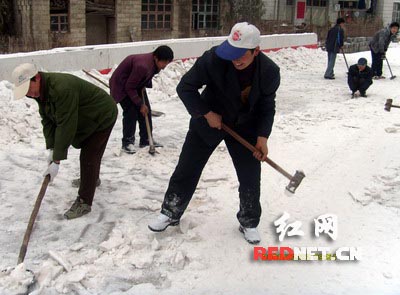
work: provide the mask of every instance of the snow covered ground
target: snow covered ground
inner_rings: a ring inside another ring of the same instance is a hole
[[[153,109],[165,112],[165,116],[154,118],[154,138],[165,145],[156,156],[150,156],[147,149],[139,149],[135,155],[120,155],[121,111],[103,159],[101,175],[102,183],[97,190],[91,214],[69,222],[61,217],[76,197],[77,189],[70,186],[79,173],[79,151],[71,148],[68,160],[62,162],[59,174],[45,195],[26,255],[25,266],[34,272],[39,282],[35,294],[339,294],[398,294],[400,287],[400,231],[400,154],[398,149],[400,138],[400,109],[384,112],[384,102],[389,98],[400,104],[400,79],[374,81],[365,98],[351,99],[346,80],[346,66],[342,56],[338,55],[335,70],[337,80],[323,80],[327,54],[320,49],[286,49],[267,54],[281,67],[282,82],[277,95],[277,112],[273,132],[269,141],[270,157],[290,173],[300,168],[307,175],[294,196],[284,192],[288,180],[265,163],[262,173],[262,201],[263,213],[259,228],[262,238],[261,247],[269,246],[357,247],[363,254],[360,261],[253,261],[253,247],[242,238],[235,215],[238,208],[238,199],[236,174],[224,145],[219,146],[206,167],[194,197],[179,225],[156,235],[147,229],[147,223],[159,211],[164,192],[177,161],[190,118],[175,92],[175,87],[183,73],[193,64],[193,60],[173,63],[155,79],[153,89],[148,90]],[[12,100],[12,85],[6,81],[0,81],[0,269],[16,266],[18,253],[31,211],[40,188],[46,164],[46,153],[36,104],[27,98],[19,101]],[[315,237],[314,232],[314,218],[327,213],[338,216],[338,238],[334,241],[325,236]],[[290,222],[301,221],[304,237],[287,237],[280,243],[273,223],[285,212],[290,214]],[[29,281],[13,277],[3,272],[0,276],[0,294],[19,293]],[[387,54],[394,73],[400,74],[400,45],[392,44]],[[354,64],[362,56],[372,62],[369,51],[347,55],[348,64]],[[82,71],[72,73],[90,80]],[[384,63],[384,74],[389,77],[388,67]],[[26,274],[18,268],[14,275]]]

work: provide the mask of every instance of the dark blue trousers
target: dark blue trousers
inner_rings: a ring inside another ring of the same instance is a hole
[[[161,213],[175,219],[180,219],[188,205],[194,193],[203,170],[209,158],[219,143],[209,146],[194,130],[189,130],[186,137],[176,168],[170,180],[168,189],[167,189],[162,207]],[[261,165],[259,161],[253,157],[252,153],[236,140],[227,134],[224,139],[235,168],[239,182],[239,191],[240,205],[237,217],[241,225],[245,227],[257,227],[261,216],[260,193],[260,183]],[[246,138],[250,143],[255,144],[256,140],[255,136]]]
[[[140,107],[134,104],[130,98],[126,96],[120,103],[123,110],[123,120],[122,118],[123,131],[122,146],[126,146],[130,144],[134,144],[135,140],[136,123],[138,122],[139,126],[139,134],[141,142],[147,142],[148,138],[146,126],[144,117],[140,112]],[[148,115],[150,126],[151,131],[152,129],[152,125],[151,108],[147,99],[146,104],[149,109],[149,113]]]

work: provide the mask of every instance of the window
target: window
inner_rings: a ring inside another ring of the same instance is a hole
[[[145,30],[148,29],[171,29],[172,2],[172,0],[142,0],[141,28]]]
[[[339,1],[339,2],[341,9],[357,9],[358,1]]]
[[[295,5],[294,4],[294,0],[286,0],[286,5],[291,6]]]
[[[192,0],[192,29],[196,30],[201,29],[213,29],[218,27],[219,5],[219,0]]]
[[[61,32],[63,33],[68,32],[69,28],[69,19],[68,15],[69,5],[69,1],[67,0],[50,0],[50,30],[53,32]]]
[[[392,20],[394,22],[400,22],[400,3],[394,3],[393,9],[393,13]]]
[[[328,2],[328,0],[307,0],[306,3],[307,6],[322,7],[326,7]]]

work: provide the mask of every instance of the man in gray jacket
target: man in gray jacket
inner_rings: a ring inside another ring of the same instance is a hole
[[[386,52],[390,43],[397,33],[399,29],[399,22],[392,22],[389,26],[381,30],[376,33],[371,41],[370,40],[369,46],[371,51],[372,61],[372,68],[374,79],[383,79],[385,78],[382,74],[383,61],[386,57]]]

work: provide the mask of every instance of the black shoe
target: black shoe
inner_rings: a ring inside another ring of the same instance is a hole
[[[355,98],[355,92],[352,92],[351,97],[351,98]]]
[[[325,79],[334,80],[336,78],[333,76],[331,77],[324,77]]]
[[[123,145],[121,149],[121,151],[122,151],[128,154],[132,154],[136,153],[136,151],[133,144],[129,144],[127,145]]]
[[[362,97],[367,97],[367,96],[365,92],[361,92],[360,95]]]
[[[141,148],[145,148],[143,147],[149,146],[149,142],[148,140],[146,141],[140,141],[139,146]],[[153,141],[154,147],[163,147],[163,145],[155,141]]]

